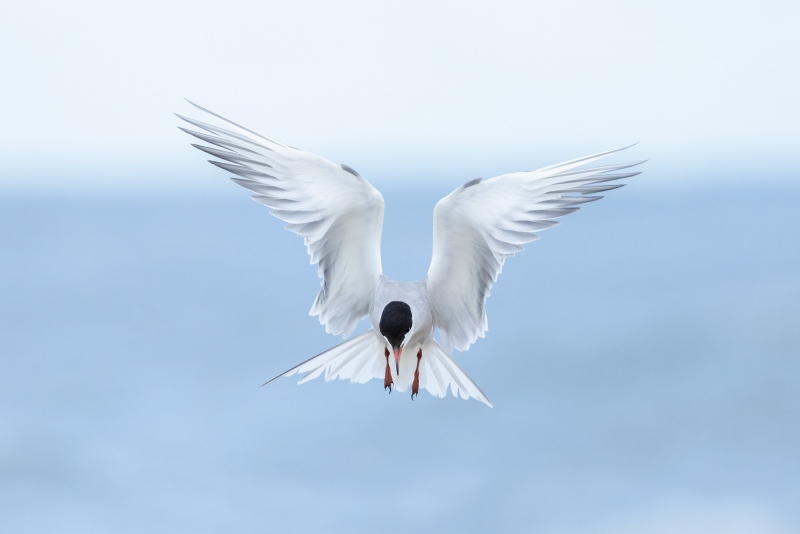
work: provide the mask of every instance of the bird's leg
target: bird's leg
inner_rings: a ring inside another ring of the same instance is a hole
[[[417,354],[417,359],[416,368],[414,373],[414,377],[412,385],[412,392],[411,397],[413,401],[415,396],[418,396],[419,386],[419,365],[421,360],[422,354],[421,348]]]
[[[393,382],[389,365],[389,357],[390,353],[387,347],[385,350],[386,363],[387,361],[386,366],[384,382],[384,388],[389,390],[390,394]]]

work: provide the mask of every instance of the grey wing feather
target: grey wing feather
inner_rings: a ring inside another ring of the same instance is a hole
[[[317,264],[322,287],[309,313],[317,315],[329,333],[350,335],[360,319],[368,313],[381,273],[380,245],[384,207],[383,197],[369,182],[348,167],[335,164],[321,157],[283,144],[199,106],[192,104],[233,128],[225,128],[180,115],[177,116],[202,131],[180,128],[185,132],[212,146],[193,144],[193,146],[217,159],[209,160],[212,164],[234,175],[232,181],[254,192],[253,199],[271,209],[270,213],[288,223],[285,228],[303,237],[312,263]]]
[[[485,180],[468,182],[437,203],[434,212],[433,255],[427,278],[428,291],[435,324],[442,332],[445,349],[465,350],[487,331],[488,326],[485,303],[507,257],[523,250],[523,245],[539,239],[538,232],[558,225],[555,219],[577,211],[579,205],[603,198],[598,194],[624,185],[608,183],[638,175],[638,172],[617,172],[643,163],[637,162],[576,169],[581,166],[624,149],[618,149],[565,162],[534,171],[508,174]]]

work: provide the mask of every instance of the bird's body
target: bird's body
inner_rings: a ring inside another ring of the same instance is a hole
[[[598,154],[529,172],[507,174],[484,181],[472,179],[438,202],[434,211],[433,257],[426,277],[414,282],[395,281],[383,274],[380,251],[384,206],[382,195],[352,168],[280,143],[208,111],[236,129],[230,130],[184,117],[178,116],[204,131],[183,130],[213,146],[193,145],[220,160],[210,162],[238,176],[232,180],[254,192],[253,199],[271,208],[272,214],[288,223],[286,228],[303,237],[313,264],[317,264],[322,287],[309,313],[317,316],[330,334],[350,336],[361,318],[370,317],[371,329],[302,363],[277,377],[306,372],[301,383],[324,374],[326,380],[338,378],[360,383],[383,377],[385,389],[401,391],[425,389],[442,398],[449,388],[455,397],[474,398],[492,406],[481,390],[451,358],[451,349],[465,350],[489,328],[484,304],[506,258],[522,250],[523,244],[539,239],[537,233],[558,224],[554,219],[577,210],[577,205],[601,198],[595,194],[622,186],[607,183],[640,173],[617,172],[642,162],[575,169],[616,151]],[[441,332],[442,345],[434,339],[434,331]]]
[[[413,320],[413,331],[410,336],[406,335],[404,351],[414,351],[420,348],[433,337],[433,320],[429,304],[426,279],[410,282],[397,281],[382,275],[376,290],[374,302],[369,314],[373,330],[380,336],[380,321],[383,311],[390,302],[404,302],[410,307]]]
[[[381,330],[381,319],[388,305],[393,302],[401,302],[407,304],[410,309],[412,320],[412,330],[404,335],[402,341],[403,345],[402,352],[408,355],[415,355],[420,351],[427,353],[426,345],[432,343],[434,330],[432,314],[430,309],[427,288],[427,284],[425,279],[414,282],[404,282],[394,280],[384,275],[381,279],[377,288],[374,304],[369,313],[373,331],[381,342],[383,337]],[[415,358],[401,357],[397,360],[392,378],[393,386],[399,391],[404,391],[412,384],[414,375],[416,362]],[[391,365],[388,366],[391,374]]]

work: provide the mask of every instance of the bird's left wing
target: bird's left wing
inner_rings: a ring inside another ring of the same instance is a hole
[[[619,150],[615,150],[577,159],[530,172],[506,174],[485,181],[471,180],[438,202],[434,211],[433,254],[427,277],[428,293],[435,326],[443,332],[442,340],[447,353],[451,347],[464,351],[487,331],[488,326],[485,309],[485,302],[506,258],[522,250],[522,245],[538,239],[538,232],[559,224],[554,219],[576,211],[578,205],[602,198],[596,194],[622,186],[610,182],[640,174],[636,172],[618,172],[643,162],[612,165],[581,169],[575,169]]]
[[[310,311],[310,315],[317,315],[328,333],[349,335],[368,312],[381,274],[380,244],[385,204],[380,193],[365,179],[346,165],[339,165],[311,153],[287,146],[196,105],[200,109],[219,119],[232,129],[223,128],[178,115],[182,119],[201,130],[180,129],[213,146],[192,145],[218,159],[209,162],[235,175],[232,180],[255,193],[252,199],[271,208],[271,214],[288,223],[285,228],[303,237],[313,264],[318,264],[318,274],[322,278],[321,289]]]

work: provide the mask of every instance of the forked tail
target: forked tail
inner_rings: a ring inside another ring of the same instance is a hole
[[[325,381],[349,379],[352,383],[364,383],[374,378],[381,378],[385,376],[386,360],[384,355],[385,343],[372,329],[311,358],[266,382],[262,386],[268,384],[278,378],[299,373],[306,373],[298,383],[299,385],[324,374]],[[481,390],[434,339],[424,343],[419,369],[420,387],[428,390],[432,395],[440,398],[445,397],[449,386],[452,395],[465,399],[474,398],[492,407],[491,403]],[[403,391],[410,385],[412,373],[405,372],[401,383],[396,383],[399,391]],[[393,379],[398,380],[397,376],[392,372]]]

